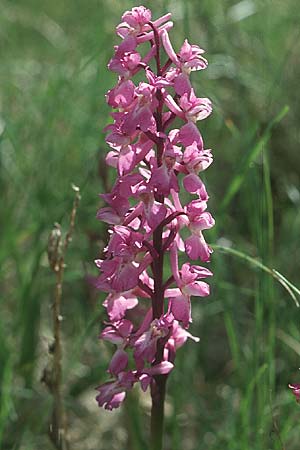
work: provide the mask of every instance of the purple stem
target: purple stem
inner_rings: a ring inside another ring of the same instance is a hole
[[[151,396],[152,400],[151,417],[151,423],[150,450],[162,450],[163,440],[164,406],[167,375],[155,375],[151,383]],[[153,233],[153,246],[158,256],[153,262],[154,290],[152,300],[153,320],[161,317],[164,313],[164,300],[163,277],[163,260],[164,256],[162,235],[163,231],[163,227],[158,226]],[[158,132],[163,130],[162,115],[164,100],[161,92],[159,89],[157,92],[158,105],[155,116],[157,129]],[[157,75],[161,75],[160,48],[159,36],[156,28],[150,23],[154,33],[156,52]],[[158,142],[156,142],[157,152],[157,162],[158,166],[162,166],[162,161],[164,145],[164,140],[160,137]],[[156,358],[154,364],[158,364],[163,361],[164,342],[159,340],[157,346]],[[161,194],[157,194],[156,199],[163,204],[164,202],[164,196]]]

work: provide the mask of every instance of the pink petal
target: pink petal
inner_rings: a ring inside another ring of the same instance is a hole
[[[128,363],[128,357],[127,353],[123,350],[122,349],[118,349],[115,353],[112,358],[108,369],[111,374],[117,376],[120,372],[124,371]]]
[[[197,278],[205,278],[209,276],[213,276],[213,273],[208,269],[201,266],[198,266],[195,265],[191,266],[193,272],[197,274]]]
[[[175,349],[177,349],[181,347],[186,341],[189,338],[195,341],[195,342],[199,342],[200,338],[194,336],[184,329],[177,323],[179,322],[174,322],[172,334],[169,340],[173,340],[175,345]]]
[[[105,159],[107,164],[112,167],[117,168],[118,162],[119,153],[115,150],[111,150],[113,151],[108,152]]]
[[[131,309],[135,307],[138,303],[138,299],[134,296],[127,298],[127,296],[117,295],[108,298],[105,303],[106,303],[107,311],[109,317],[111,321],[115,322],[120,320],[124,317],[127,310],[127,309]]]
[[[203,149],[203,141],[200,133],[196,125],[192,122],[189,122],[186,124],[180,129],[178,137],[180,142],[185,146],[187,146],[192,145],[195,141],[197,144],[199,149]]]
[[[97,213],[97,219],[107,223],[116,225],[121,223],[121,218],[116,212],[113,208],[109,207],[103,207],[105,208],[101,208]]]
[[[208,245],[206,243],[203,237],[204,236],[199,236],[193,235],[191,236],[185,240],[185,250],[187,254],[191,259],[195,260],[199,258],[204,262],[209,262],[212,251]]]
[[[171,111],[179,117],[183,118],[184,120],[185,116],[184,113],[174,100],[172,96],[169,93],[164,99],[166,104]]]
[[[204,282],[198,281],[194,281],[196,282],[191,283],[186,286],[185,285],[184,292],[185,292],[189,295],[204,297],[209,295],[210,293],[210,288],[208,284]]]
[[[135,166],[135,153],[132,147],[133,146],[128,146],[121,149],[118,160],[118,171],[120,175],[124,175],[132,171]]]
[[[292,391],[293,395],[295,396],[298,403],[300,403],[300,384],[289,384],[288,387],[293,390]]]
[[[129,263],[122,267],[122,268],[119,272],[113,279],[112,283],[112,287],[115,291],[120,292],[125,292],[129,290],[134,288],[138,284],[138,280],[139,272],[137,268],[130,263]]]
[[[123,337],[118,334],[117,330],[110,326],[104,329],[100,335],[101,340],[102,339],[110,342],[117,345],[123,343]]]
[[[183,73],[182,73],[176,77],[174,83],[174,87],[175,91],[178,95],[182,95],[191,91],[191,85],[190,80],[187,74]]]
[[[161,37],[164,48],[167,54],[172,61],[176,64],[179,62],[178,58],[173,48],[169,38],[168,32],[165,30],[163,30],[161,34]]]
[[[195,174],[192,173],[184,177],[183,181],[183,185],[186,191],[190,193],[195,193],[199,192],[204,188],[205,190],[205,188],[201,179]]]
[[[191,323],[191,314],[190,301],[188,297],[181,295],[182,296],[175,297],[170,299],[171,307],[171,311],[175,319],[182,322],[184,327],[188,328],[190,321]]]
[[[154,229],[162,222],[165,217],[167,212],[167,208],[163,205],[159,203],[155,202],[154,202],[152,207],[148,215],[147,216],[147,221],[149,225],[152,229]]]
[[[215,221],[211,214],[208,212],[202,212],[200,216],[194,217],[190,222],[192,227],[191,229],[199,231],[209,229],[213,227],[215,223]]]
[[[110,410],[118,408],[124,400],[126,396],[126,392],[121,392],[119,393],[114,395],[110,401],[106,404],[105,409]]]
[[[170,373],[174,366],[171,362],[167,361],[164,361],[156,365],[146,369],[143,369],[143,373],[147,374],[151,376],[156,375],[164,375]]]

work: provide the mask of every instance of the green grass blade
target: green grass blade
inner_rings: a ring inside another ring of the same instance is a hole
[[[233,361],[234,363],[235,369],[239,369],[240,365],[240,348],[239,339],[236,331],[235,328],[232,316],[229,311],[225,311],[224,316],[224,321],[227,333],[229,343]]]
[[[218,245],[212,245],[211,247],[215,250],[234,256],[247,262],[251,265],[262,270],[270,275],[280,283],[290,295],[298,308],[300,306],[295,293],[300,296],[300,292],[298,288],[289,281],[281,274],[277,270],[269,268],[258,260],[240,251],[231,248]]]
[[[275,117],[268,125],[262,135],[260,139],[256,142],[254,146],[249,149],[245,156],[242,160],[236,172],[236,174],[233,178],[221,203],[220,208],[223,212],[228,206],[233,198],[240,188],[250,165],[253,162],[269,140],[271,136],[271,132],[272,128],[280,122],[289,111],[289,108],[286,104]]]

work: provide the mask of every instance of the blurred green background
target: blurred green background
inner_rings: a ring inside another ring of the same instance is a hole
[[[112,412],[101,411],[96,405],[94,388],[107,378],[105,371],[113,349],[109,344],[99,343],[97,338],[103,320],[102,297],[91,289],[86,281],[87,276],[95,273],[93,261],[100,253],[106,238],[105,227],[94,218],[100,201],[97,194],[104,191],[111,181],[103,164],[106,147],[102,130],[109,120],[104,94],[117,80],[105,67],[118,40],[113,31],[123,11],[139,4],[130,1],[72,0],[0,0],[0,145],[1,239],[0,260],[1,271],[0,380],[0,448],[18,450],[53,449],[47,434],[52,399],[40,379],[49,358],[47,348],[52,339],[51,308],[54,292],[55,278],[48,266],[46,251],[48,235],[56,221],[67,227],[73,199],[72,182],[81,187],[82,195],[74,237],[68,252],[63,298],[64,393],[72,449],[97,450],[112,449],[147,450],[150,398],[135,389],[122,409]],[[152,9],[154,19],[168,11],[172,12],[175,24],[171,37],[177,50],[185,37],[204,48],[210,64],[208,70],[193,75],[197,95],[210,97],[214,104],[214,114],[200,125],[207,146],[214,150],[215,162],[207,172],[206,181],[210,197],[210,209],[218,222],[215,229],[206,235],[212,244],[231,246],[274,267],[300,287],[300,110],[299,106],[300,52],[299,28],[300,10],[298,0],[202,0],[144,1]],[[211,266],[215,274],[209,299],[194,299],[192,333],[202,338],[199,344],[190,342],[177,354],[176,367],[169,380],[166,407],[166,450],[244,450],[299,449],[299,408],[287,387],[288,383],[300,381],[300,342],[299,311],[286,291],[268,275],[252,268],[246,262],[215,250]]]

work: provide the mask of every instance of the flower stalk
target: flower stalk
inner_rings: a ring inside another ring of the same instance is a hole
[[[163,439],[164,417],[164,407],[167,375],[157,375],[154,381],[151,385],[151,394],[152,402],[151,413],[150,446],[150,450],[161,450],[163,447]]]

